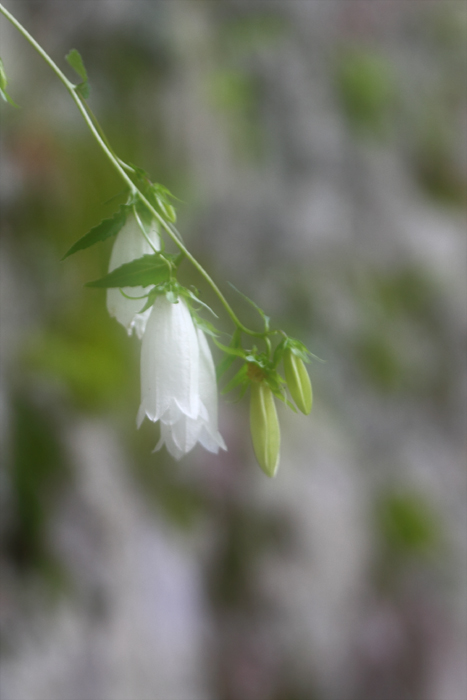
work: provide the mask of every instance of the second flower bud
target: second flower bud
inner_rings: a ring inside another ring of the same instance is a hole
[[[312,389],[310,379],[303,360],[289,348],[284,353],[283,361],[286,381],[291,395],[296,405],[302,413],[309,415],[312,405]]]

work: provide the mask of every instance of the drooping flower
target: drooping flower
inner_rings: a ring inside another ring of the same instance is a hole
[[[160,421],[161,437],[155,449],[160,449],[164,443],[172,456],[179,459],[199,442],[209,451],[217,453],[219,448],[226,449],[225,443],[217,428],[217,391],[213,359],[204,333],[195,327],[190,313],[182,298],[176,303],[169,302],[165,296],[158,296],[150,312],[142,342],[141,357],[141,388],[142,398],[137,420],[138,428],[146,415],[153,422]]]
[[[117,235],[112,251],[109,264],[109,273],[124,264],[148,254],[155,253],[144,236],[135,218],[131,216]],[[135,329],[138,338],[142,338],[151,310],[147,309],[144,313],[139,313],[144,305],[144,299],[130,299],[123,295],[119,288],[108,288],[107,293],[107,307],[109,314],[125,327],[130,336]],[[160,240],[156,222],[152,223],[147,232],[148,237],[156,250],[160,250]],[[148,289],[141,286],[135,287],[125,287],[122,291],[130,297],[141,297]]]

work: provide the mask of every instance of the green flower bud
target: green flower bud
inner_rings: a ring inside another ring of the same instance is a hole
[[[280,448],[280,429],[273,395],[268,383],[252,381],[251,386],[250,411],[250,427],[255,454],[259,464],[265,473],[270,477],[274,477],[279,466]]]
[[[307,415],[310,413],[312,405],[312,389],[310,379],[304,363],[301,358],[296,355],[289,347],[285,352],[283,359],[285,375],[287,386],[294,401],[300,411]]]

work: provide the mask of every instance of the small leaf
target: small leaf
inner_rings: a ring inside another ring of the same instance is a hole
[[[85,83],[88,79],[87,73],[82,58],[80,54],[76,49],[73,49],[67,54],[66,59],[68,63],[78,74]]]
[[[19,107],[11,98],[6,90],[6,88],[8,81],[4,68],[2,59],[0,57],[0,95],[3,100],[7,102],[12,106],[17,108]]]
[[[169,268],[159,255],[149,255],[149,254],[125,264],[117,268],[100,279],[88,283],[84,286],[91,287],[103,288],[124,287],[158,285],[169,280]]]
[[[236,356],[228,354],[216,367],[216,376],[217,382],[221,376],[225,373],[236,360]],[[234,333],[228,347],[240,349],[241,345],[241,331],[237,328]]]
[[[18,106],[12,99],[8,93],[4,89],[0,89],[0,95],[4,101],[8,102],[10,105],[16,108],[19,108],[19,104]]]
[[[75,243],[66,253],[63,257],[62,260],[79,251],[87,248],[99,242],[116,235],[121,229],[126,222],[127,214],[127,207],[122,205],[113,217],[103,220]]]
[[[263,319],[265,323],[266,330],[269,330],[270,317],[266,315],[264,311],[252,300],[235,287],[232,283],[229,282],[229,285],[246,301],[257,310],[257,311]]]
[[[204,333],[211,336],[211,337],[216,338],[220,333],[212,324],[204,319],[191,309],[191,314],[194,322],[197,327],[201,329]]]
[[[275,396],[289,407],[294,413],[298,413],[297,409],[296,408],[284,395],[281,391],[277,390],[274,388],[270,387],[272,392]]]
[[[236,357],[231,355],[227,355],[216,367],[216,377],[217,381],[222,377],[224,373],[228,370],[235,361]]]
[[[284,349],[290,349],[292,353],[304,361],[304,362],[309,363],[311,360],[311,358],[320,362],[325,363],[326,361],[322,359],[310,352],[304,344],[300,341],[296,339],[292,338],[288,338],[284,341]]]
[[[245,363],[241,368],[227,384],[222,390],[221,393],[223,395],[229,392],[241,384],[248,383],[247,373],[249,369]]]
[[[194,301],[199,304],[206,309],[216,318],[218,318],[218,316],[209,305],[208,305],[202,301],[190,290],[186,288],[185,289],[185,296],[187,296]]]
[[[245,352],[243,349],[230,347],[224,345],[219,342],[219,341],[216,340],[214,341],[218,348],[220,349],[224,352],[230,355],[233,355],[245,359]]]
[[[84,99],[88,99],[90,92],[90,90],[89,85],[87,81],[79,83],[76,87],[76,92]]]
[[[165,289],[166,285],[162,284],[158,285],[152,289],[147,296],[146,302],[142,308],[138,313],[142,313],[152,306],[154,304],[156,297],[165,294]]]
[[[148,184],[150,184],[150,177],[148,173],[145,170],[138,166],[130,162],[131,163],[128,163],[138,177],[143,180]]]
[[[4,91],[8,83],[8,81],[4,68],[3,62],[1,58],[0,59],[0,89]]]
[[[285,351],[286,347],[287,339],[284,339],[277,345],[274,351],[273,359],[273,363],[272,363],[274,368],[277,367],[281,360]]]

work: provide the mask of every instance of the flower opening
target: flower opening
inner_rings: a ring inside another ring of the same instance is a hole
[[[217,427],[217,391],[213,359],[204,333],[195,327],[189,311],[183,299],[173,304],[164,296],[158,296],[152,307],[143,338],[141,352],[141,390],[142,398],[137,420],[138,428],[146,416],[153,422],[160,421],[161,435],[156,450],[165,445],[172,456],[179,459],[199,442],[209,451],[217,453],[219,448],[227,449]]]

